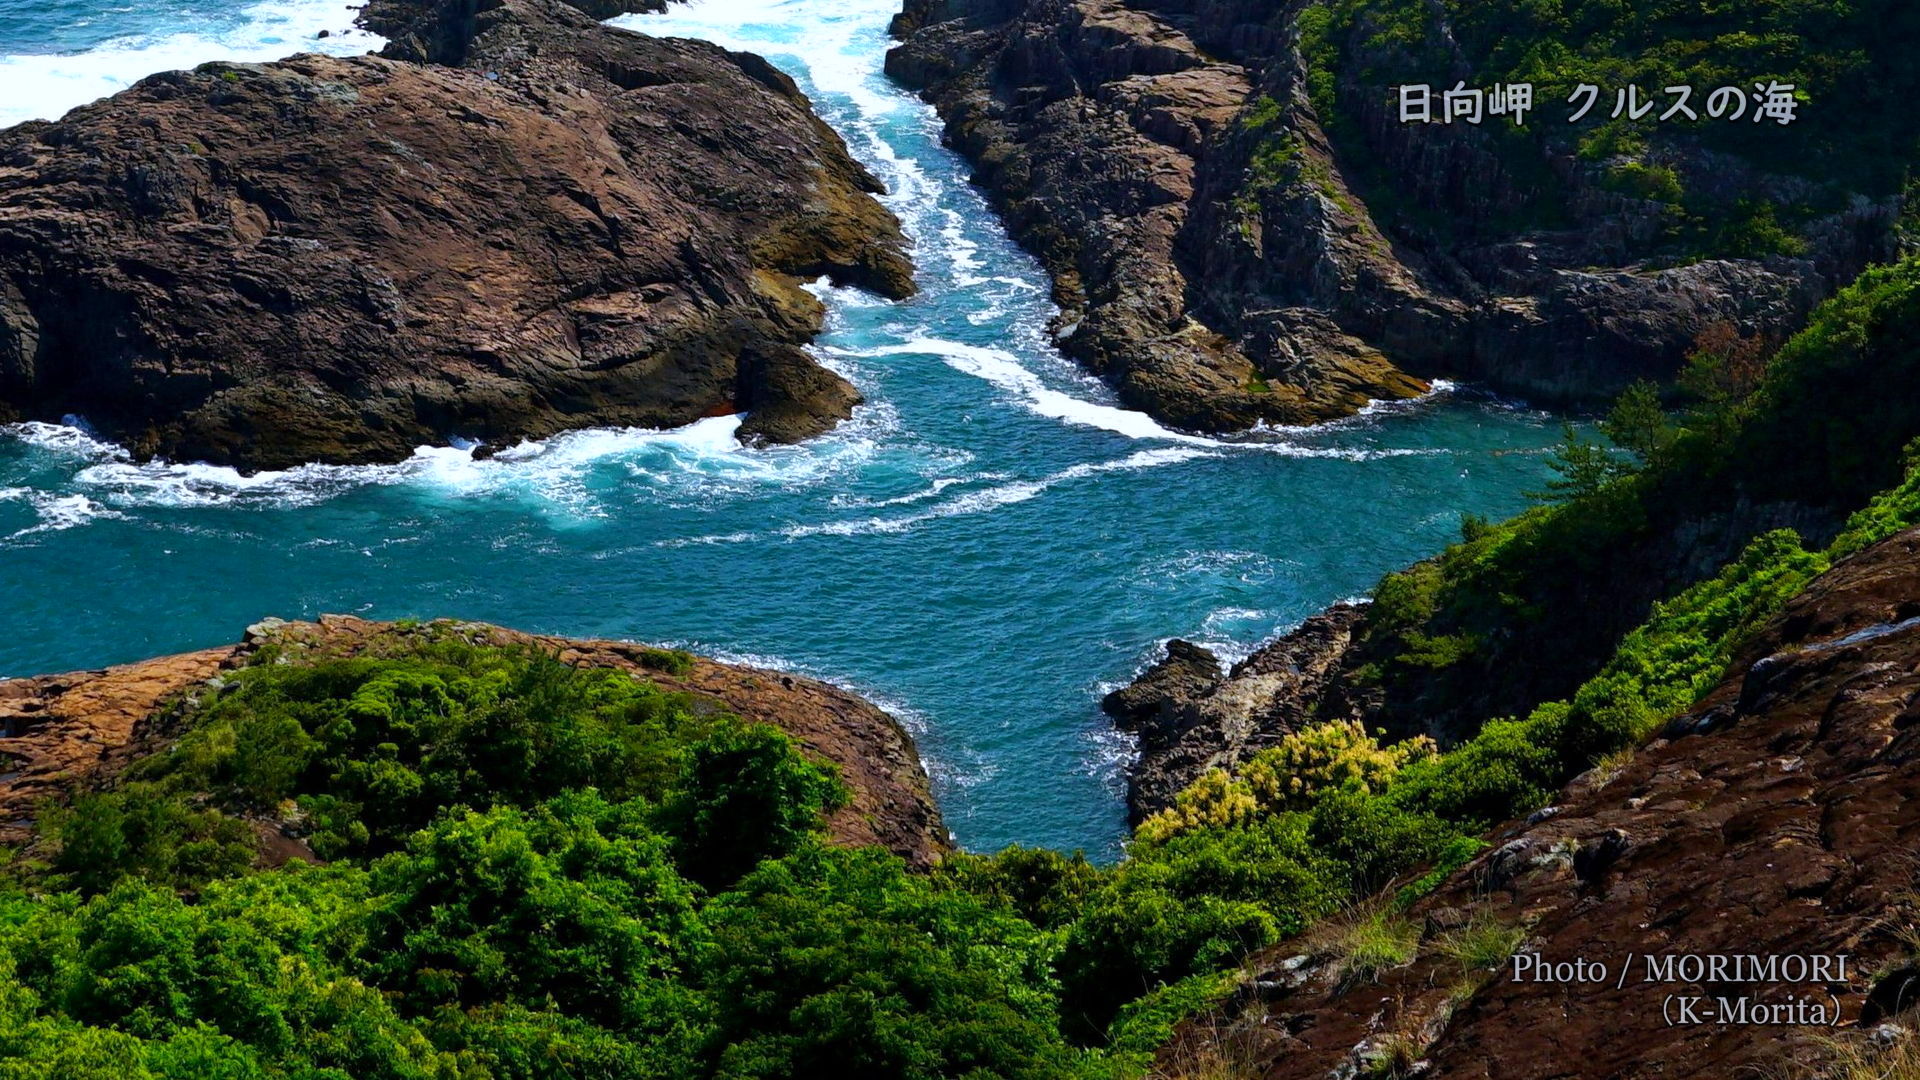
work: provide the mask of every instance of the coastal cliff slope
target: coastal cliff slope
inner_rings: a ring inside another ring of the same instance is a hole
[[[1381,923],[1410,943],[1403,959],[1360,978],[1324,950],[1337,932],[1286,944],[1251,959],[1254,992],[1184,1031],[1161,1055],[1163,1063],[1232,1060],[1246,1077],[1430,1076],[1540,1080],[1551,1077],[1715,1077],[1776,1074],[1791,1065],[1810,1077],[1838,1054],[1877,1068],[1847,1075],[1879,1075],[1913,1048],[1905,1028],[1875,1030],[1916,1001],[1914,846],[1920,826],[1920,530],[1907,530],[1837,565],[1786,606],[1737,657],[1724,681],[1635,754],[1578,777],[1542,811],[1489,832],[1486,852],[1446,877],[1430,895]],[[1825,977],[1742,975],[1647,982],[1648,959],[1707,955],[1848,957],[1844,974],[1829,961]],[[1510,952],[1608,967],[1602,980],[1515,979]],[[1749,1002],[1751,1021],[1716,1014],[1705,1023],[1677,1023],[1668,995]],[[1764,1020],[1796,999],[1841,1012],[1837,1023]],[[1493,948],[1462,948],[1474,935]]]
[[[560,0],[405,1],[371,5],[362,21],[393,40],[383,54],[343,60],[307,55],[263,65],[216,64],[158,75],[54,122],[31,122],[0,133],[0,419],[58,421],[71,415],[136,454],[271,470],[307,462],[359,463],[402,460],[417,446],[464,438],[496,444],[592,425],[666,426],[746,411],[742,438],[793,442],[846,418],[859,395],[799,348],[819,329],[822,308],[800,285],[821,275],[897,298],[913,290],[899,223],[871,196],[880,188],[786,77],[757,57],[609,28]]]
[[[334,661],[388,655],[446,635],[468,646],[538,650],[576,668],[627,672],[668,692],[688,694],[703,709],[717,709],[785,731],[808,753],[835,765],[850,790],[849,800],[825,822],[829,835],[837,844],[882,846],[918,868],[926,868],[951,847],[912,739],[890,715],[852,694],[813,679],[669,653],[637,644],[531,635],[484,624],[446,620],[409,626],[328,614],[311,623],[271,619],[254,626],[239,644],[106,668],[0,682],[0,845],[30,842],[46,806],[111,783],[133,762],[164,751],[178,732],[170,729],[170,710],[186,699],[210,695],[236,672],[258,663]],[[296,850],[297,837],[263,825],[265,852]]]
[[[1913,381],[1920,358],[1920,261],[1910,258],[1868,271],[1817,310],[1804,330],[1760,362],[1740,346],[1699,354],[1695,370],[1713,372],[1707,397],[1692,397],[1671,414],[1651,413],[1636,433],[1610,422],[1633,449],[1626,455],[1572,438],[1551,458],[1557,477],[1540,504],[1504,523],[1463,519],[1460,541],[1435,557],[1383,578],[1366,605],[1337,604],[1260,647],[1229,672],[1208,651],[1177,640],[1138,681],[1106,698],[1107,711],[1141,740],[1130,805],[1136,821],[1162,809],[1211,768],[1232,769],[1309,726],[1342,721],[1397,740],[1428,736],[1444,749],[1469,743],[1490,724],[1592,693],[1604,699],[1612,664],[1650,621],[1713,597],[1715,577],[1740,571],[1752,557],[1769,566],[1769,535],[1792,536],[1780,549],[1818,554],[1830,544],[1906,498],[1920,460],[1920,407],[1912,396],[1890,390]],[[1708,642],[1726,631],[1714,615],[1701,633]],[[1642,656],[1621,672],[1655,663]]]
[[[1903,163],[1914,159],[1915,129],[1898,108],[1906,76],[1867,77],[1899,66],[1896,43],[1920,41],[1912,11],[1867,3],[1773,13],[1723,11],[1700,23],[1673,12],[1590,4],[1319,3],[1254,0],[906,0],[887,70],[930,99],[1012,230],[1054,274],[1060,347],[1109,379],[1128,403],[1180,427],[1228,431],[1262,421],[1301,423],[1351,413],[1368,399],[1411,396],[1434,376],[1465,377],[1545,403],[1607,400],[1637,379],[1670,379],[1699,335],[1717,323],[1777,340],[1798,327],[1818,300],[1897,248]],[[1745,84],[1776,75],[1810,95],[1791,126],[1611,119],[1611,97],[1579,124],[1566,122],[1568,85],[1587,79],[1646,87],[1713,78]],[[1522,129],[1499,115],[1476,125],[1399,123],[1396,86],[1478,87],[1524,79],[1536,84],[1536,110]]]

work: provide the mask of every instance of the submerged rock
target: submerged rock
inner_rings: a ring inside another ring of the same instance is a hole
[[[664,426],[749,410],[744,436],[785,442],[819,433],[847,416],[859,395],[799,349],[819,328],[823,310],[799,285],[821,275],[897,298],[913,289],[898,222],[871,196],[880,189],[788,79],[758,57],[610,28],[560,0],[380,0],[361,21],[392,40],[383,55],[341,59],[305,55],[266,65],[215,64],[157,75],[53,123],[31,122],[0,133],[0,418],[57,420],[72,413],[137,454],[268,469],[308,462],[387,462],[456,437],[498,442],[593,425]]]

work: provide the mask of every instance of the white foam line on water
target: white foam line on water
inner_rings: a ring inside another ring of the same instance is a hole
[[[96,519],[122,517],[119,513],[80,494],[59,495],[20,487],[0,488],[0,501],[18,501],[28,503],[38,519],[37,523],[0,538],[0,542],[13,541],[36,534],[66,530],[84,525]]]
[[[790,525],[772,532],[736,532],[656,541],[656,546],[670,548],[698,545],[758,542],[771,535],[791,540],[816,536],[849,536],[899,534],[936,519],[984,513],[1031,500],[1059,484],[1111,472],[1160,467],[1197,459],[1221,456],[1210,451],[1180,447],[1168,447],[1139,451],[1126,457],[1103,462],[1078,464],[1037,479],[1011,482],[962,494],[923,511],[908,514]]]
[[[937,356],[953,368],[986,381],[1008,392],[1035,414],[1078,425],[1099,428],[1134,438],[1155,439],[1199,445],[1225,445],[1212,440],[1168,429],[1143,412],[1092,402],[1049,388],[1040,377],[1020,363],[1015,354],[999,348],[966,344],[918,335],[900,343],[862,351],[862,355],[875,356],[917,354]]]
[[[987,479],[1003,479],[1005,474],[976,474],[971,476],[946,476],[935,478],[928,487],[908,494],[882,499],[874,499],[838,492],[828,500],[830,506],[856,509],[878,509],[887,507],[913,504],[937,496],[952,486]]]
[[[1137,452],[1125,458],[1103,462],[1078,464],[1035,480],[1012,482],[968,493],[923,511],[895,517],[882,517],[791,526],[779,530],[779,535],[791,538],[819,535],[855,535],[904,532],[919,524],[941,518],[983,513],[1030,500],[1059,484],[1104,473],[1160,467],[1203,457],[1218,456],[1204,451],[1181,448],[1162,448]]]
[[[1386,457],[1433,455],[1447,452],[1434,449],[1314,447],[1271,438],[1279,429],[1249,432],[1244,439],[1224,439],[1191,434],[1166,427],[1144,412],[1095,402],[1051,388],[1012,353],[996,347],[967,344],[918,335],[900,343],[851,352],[858,357],[915,354],[937,356],[952,367],[1002,388],[1033,413],[1072,424],[1102,429],[1136,439],[1152,439],[1213,448],[1261,452],[1294,457],[1362,461]]]
[[[78,426],[31,423],[0,426],[0,435],[85,464],[74,475],[74,483],[117,505],[180,507],[222,506],[239,503],[288,506],[313,505],[357,487],[411,483],[458,495],[486,494],[512,488],[530,488],[564,503],[580,501],[579,480],[593,465],[624,458],[637,476],[682,478],[690,483],[757,486],[803,482],[870,455],[878,435],[856,420],[805,448],[746,449],[737,438],[741,415],[707,418],[675,429],[604,428],[584,429],[506,447],[489,459],[475,458],[473,444],[418,448],[406,461],[382,465],[304,465],[292,469],[245,474],[229,467],[198,463],[134,462],[124,448],[98,440]]]
[[[385,39],[353,27],[356,10],[341,0],[268,0],[239,11],[237,24],[225,29],[134,35],[112,39],[86,51],[66,54],[17,54],[0,57],[0,128],[31,119],[55,119],[72,108],[112,94],[155,72],[196,67],[209,61],[266,62],[302,52],[353,55],[380,48]],[[325,29],[330,37],[316,38]]]

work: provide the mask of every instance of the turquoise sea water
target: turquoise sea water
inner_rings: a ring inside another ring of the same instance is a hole
[[[343,0],[0,0],[0,127],[33,118],[49,118],[75,106],[116,91],[156,71],[191,67],[210,60],[265,61],[303,51],[353,55],[380,46],[379,38],[352,29],[355,10]]]
[[[1221,440],[1180,435],[1126,409],[1046,345],[1044,275],[1006,237],[939,138],[932,112],[879,76],[892,0],[701,0],[672,14],[620,20],[644,31],[704,37],[764,53],[801,80],[823,113],[882,179],[915,242],[922,294],[905,303],[825,289],[831,317],[818,354],[858,384],[871,402],[838,432],[802,447],[742,450],[726,417],[672,432],[586,431],[514,448],[485,463],[456,448],[427,448],[395,467],[302,469],[247,478],[203,465],[135,465],[73,426],[0,428],[0,677],[94,666],[230,641],[262,615],[460,616],[546,632],[638,638],[817,675],[857,689],[901,715],[921,739],[950,828],[975,850],[1019,842],[1114,853],[1123,832],[1120,774],[1130,748],[1096,710],[1099,693],[1134,673],[1171,634],[1202,640],[1233,656],[1333,600],[1365,592],[1382,573],[1433,553],[1456,535],[1461,512],[1503,517],[1540,483],[1558,420],[1460,389],[1330,426]],[[181,5],[110,11],[95,0],[63,0],[112,23],[120,37],[76,37],[44,19],[45,0],[0,0],[0,101],[20,115],[53,114],[89,96],[68,69],[132,79],[169,64],[182,40],[255,42],[300,4],[226,8],[205,18]],[[37,108],[20,102],[28,72],[41,81]]]

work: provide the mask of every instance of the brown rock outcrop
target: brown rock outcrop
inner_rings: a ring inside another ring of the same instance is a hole
[[[107,100],[0,133],[0,417],[57,420],[72,413],[141,456],[204,460],[252,469],[404,459],[416,445],[462,437],[497,442],[592,425],[662,426],[748,410],[743,436],[787,441],[819,433],[847,415],[859,396],[799,348],[819,329],[822,309],[799,284],[822,274],[899,298],[913,289],[897,221],[870,196],[879,188],[788,79],[758,57],[609,28],[561,0],[387,0],[368,9],[365,23],[394,39],[384,55],[348,59],[302,56],[266,65],[216,65],[156,75]]]
[[[1818,1056],[1834,1030],[1800,1023],[1743,1023],[1715,1013],[1703,1024],[1673,1024],[1672,994],[1774,1007],[1797,998],[1840,1010],[1841,1033],[1914,1003],[1901,963],[1910,957],[1920,819],[1920,531],[1910,529],[1844,562],[1811,585],[1737,658],[1726,681],[1621,768],[1576,778],[1553,808],[1489,834],[1491,848],[1410,911],[1411,922],[1430,931],[1417,959],[1371,982],[1341,988],[1327,967],[1289,958],[1297,946],[1254,958],[1258,998],[1238,1019],[1189,1026],[1168,1055],[1197,1055],[1229,1039],[1246,1075],[1276,1079],[1358,1075],[1382,1061],[1419,1059],[1419,1075],[1506,1080],[1676,1078],[1760,1075]],[[1511,964],[1472,979],[1438,948],[1437,936],[1474,922],[1519,928],[1520,949],[1551,962],[1605,963],[1609,974],[1600,981],[1514,979]],[[1744,977],[1647,982],[1647,957],[1847,955],[1846,974],[1803,981]]]
[[[0,681],[0,844],[29,840],[40,804],[107,780],[134,758],[164,746],[169,737],[165,707],[223,673],[247,665],[263,647],[291,655],[346,657],[381,648],[418,631],[403,625],[328,615],[313,623],[268,620],[251,629],[241,644],[92,671]],[[828,820],[829,835],[844,845],[882,845],[917,867],[927,867],[951,847],[912,739],[893,717],[855,695],[817,680],[698,658],[684,674],[670,674],[647,662],[648,647],[632,643],[532,635],[483,624],[440,621],[427,629],[453,632],[477,644],[530,646],[552,652],[567,664],[632,670],[664,689],[692,694],[743,718],[780,727],[816,756],[837,766],[852,792],[851,801]]]
[[[1129,773],[1128,799],[1129,821],[1134,824],[1171,805],[1178,794],[1211,768],[1232,769],[1312,720],[1324,722],[1337,717],[1321,708],[1329,683],[1338,673],[1365,609],[1342,602],[1309,619],[1224,672],[1212,652],[1177,638],[1167,644],[1167,656],[1130,684],[1107,695],[1101,705],[1121,729],[1138,735],[1140,753]]]
[[[1208,156],[1229,133],[1254,84],[1246,67],[1210,56],[1189,34],[1145,7],[1116,0],[1032,0],[1028,2],[910,2],[894,29],[910,36],[887,57],[887,72],[922,90],[946,119],[949,139],[971,162],[1016,237],[1036,252],[1053,276],[1055,299],[1063,310],[1054,331],[1061,348],[1113,383],[1126,403],[1182,428],[1218,431],[1246,428],[1262,420],[1299,423],[1351,414],[1371,399],[1414,396],[1426,385],[1396,369],[1381,352],[1318,322],[1310,328],[1326,346],[1301,363],[1249,338],[1229,336],[1192,301],[1214,268],[1186,259],[1178,247],[1202,188]]]

